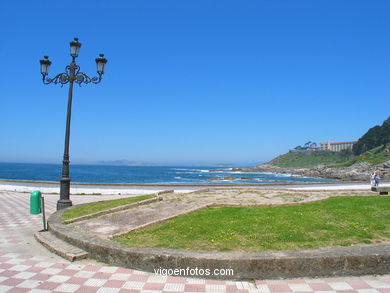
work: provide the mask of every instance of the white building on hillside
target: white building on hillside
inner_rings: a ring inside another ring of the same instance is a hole
[[[347,149],[352,149],[353,145],[358,141],[345,141],[343,142],[321,142],[319,148],[322,150],[339,151]]]

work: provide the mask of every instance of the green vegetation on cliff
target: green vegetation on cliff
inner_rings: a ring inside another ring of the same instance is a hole
[[[309,150],[307,151],[291,151],[285,154],[279,156],[269,162],[269,164],[280,167],[289,168],[310,168],[314,167],[318,165],[327,165],[344,164],[351,160],[353,157],[352,153],[347,151],[336,152],[319,150]]]
[[[352,165],[357,163],[366,162],[371,164],[374,165],[380,164],[386,162],[390,160],[390,143],[382,145],[381,145],[362,154],[358,156],[353,157],[352,159],[347,162],[343,164],[337,165],[334,167],[344,167]]]
[[[375,165],[390,161],[390,143],[388,143],[377,147],[357,156],[354,156],[351,151],[346,150],[339,152],[323,151],[319,150],[297,151],[291,151],[283,155],[277,157],[269,162],[270,165],[286,168],[311,168],[320,165],[327,165],[331,167],[346,167],[357,163],[366,162]]]
[[[356,156],[360,155],[368,151],[386,144],[390,143],[390,117],[383,122],[382,126],[377,126],[373,127],[366,132],[358,141],[353,147],[353,151]]]

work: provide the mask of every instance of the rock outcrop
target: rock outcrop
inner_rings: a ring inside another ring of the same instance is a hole
[[[346,167],[335,168],[324,165],[320,165],[312,168],[285,168],[279,167],[269,164],[263,164],[256,166],[252,168],[235,168],[231,171],[252,172],[264,172],[287,173],[295,174],[303,176],[324,178],[331,179],[336,179],[348,181],[365,181],[369,180],[371,174],[375,171],[379,171],[381,176],[382,180],[390,180],[390,161],[380,164],[376,165],[372,165],[368,163],[364,162],[359,163]]]

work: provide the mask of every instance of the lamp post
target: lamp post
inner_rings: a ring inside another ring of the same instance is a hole
[[[65,72],[58,74],[54,78],[50,78],[47,76],[52,62],[48,58],[48,56],[44,56],[44,59],[40,60],[42,79],[44,84],[48,84],[52,83],[57,84],[61,84],[61,88],[65,84],[69,83],[67,114],[66,124],[65,141],[64,153],[63,157],[62,176],[60,180],[60,198],[57,203],[57,210],[72,206],[72,203],[70,199],[70,182],[71,180],[69,176],[69,147],[70,133],[71,111],[72,106],[73,84],[76,83],[80,86],[84,83],[86,84],[93,83],[97,84],[101,82],[107,61],[101,53],[98,58],[95,59],[97,68],[98,77],[89,77],[86,73],[80,72],[80,68],[76,63],[76,59],[78,56],[81,45],[77,38],[75,38],[70,44],[70,54],[72,58],[71,64],[65,67]]]

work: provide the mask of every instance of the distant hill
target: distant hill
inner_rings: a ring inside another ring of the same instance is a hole
[[[214,165],[216,167],[232,167],[236,165],[232,163],[219,163]]]
[[[390,117],[383,122],[382,126],[375,126],[369,129],[358,141],[353,147],[353,153],[357,156],[363,154],[363,153],[383,145],[390,143]]]
[[[155,166],[154,164],[138,162],[137,161],[121,160],[115,160],[111,161],[99,161],[98,164],[101,165],[118,166]]]

